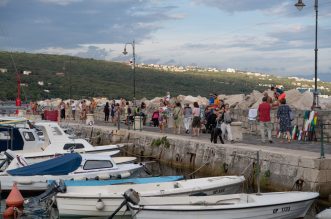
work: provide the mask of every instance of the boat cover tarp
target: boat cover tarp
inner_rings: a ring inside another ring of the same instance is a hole
[[[127,184],[138,184],[153,183],[170,182],[174,181],[181,180],[185,177],[182,176],[163,176],[159,177],[155,177],[137,178],[126,179],[110,180],[66,180],[64,181],[66,186],[100,186],[106,185]],[[52,180],[51,180],[47,183],[51,184]]]
[[[16,176],[23,176],[44,175],[66,175],[76,170],[80,165],[82,161],[82,156],[77,153],[68,153],[70,154],[65,154],[61,156],[48,160],[22,167],[15,169],[6,171],[11,175]]]

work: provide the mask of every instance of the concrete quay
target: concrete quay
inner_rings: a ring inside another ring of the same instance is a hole
[[[228,175],[233,174],[238,175],[242,174],[250,178],[256,170],[257,152],[259,152],[261,170],[260,179],[261,188],[270,189],[277,191],[286,191],[294,189],[301,189],[305,191],[316,191],[320,193],[321,197],[330,198],[331,190],[331,147],[329,144],[325,145],[325,158],[320,159],[319,147],[319,143],[315,142],[304,144],[295,141],[291,143],[280,143],[279,139],[275,139],[274,144],[262,144],[258,136],[244,134],[242,142],[219,144],[210,143],[209,138],[209,134],[203,134],[199,137],[192,137],[186,134],[178,135],[172,134],[170,129],[166,130],[166,133],[159,133],[157,128],[151,127],[144,127],[144,131],[134,130],[128,130],[127,127],[123,127],[119,130],[114,126],[107,123],[98,122],[95,126],[90,126],[74,123],[66,123],[84,136],[92,138],[94,145],[108,144],[114,142],[133,142],[126,150],[130,153],[138,156],[153,157],[165,163],[182,168],[189,168],[193,170],[199,169],[199,171],[207,175]]]

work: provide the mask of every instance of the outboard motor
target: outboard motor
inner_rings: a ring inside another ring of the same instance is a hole
[[[37,196],[33,197],[30,198],[25,200],[25,204],[28,204],[33,203],[38,204],[45,201],[45,200],[50,199],[60,192],[62,193],[66,192],[66,187],[63,180],[60,180],[58,184],[56,181],[52,181],[49,185],[47,190],[41,194]]]
[[[121,205],[113,212],[114,213],[107,218],[109,219],[113,219],[113,218],[121,208],[129,202],[135,205],[136,205],[140,202],[139,193],[132,189],[128,189],[123,195],[125,200],[121,203]]]
[[[123,195],[126,201],[131,203],[135,205],[136,205],[140,202],[139,193],[136,191],[132,189],[128,189],[124,194],[125,195]]]

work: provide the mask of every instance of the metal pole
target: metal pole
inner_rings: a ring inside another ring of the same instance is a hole
[[[134,89],[133,98],[135,102],[136,91],[135,82],[135,42],[134,39],[132,43],[133,53],[133,85]]]
[[[72,89],[71,85],[72,87],[71,82],[71,55],[69,58],[69,72],[68,70],[69,76],[69,99],[71,102],[72,94]]]
[[[313,108],[319,108],[318,92],[317,89],[317,70],[318,52],[318,47],[317,49],[318,43],[318,0],[315,0],[315,3],[314,8],[316,13],[315,26],[315,80],[314,91]]]

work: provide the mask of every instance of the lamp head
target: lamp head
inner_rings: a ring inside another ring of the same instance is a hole
[[[295,5],[295,6],[300,12],[302,10],[305,5],[302,1],[303,0],[298,0],[298,1]]]
[[[128,52],[126,51],[126,47],[125,46],[123,53],[125,56]]]

